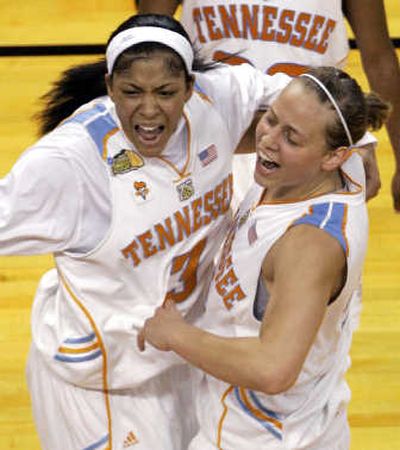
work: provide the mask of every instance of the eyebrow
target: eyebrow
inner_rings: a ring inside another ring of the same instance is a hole
[[[291,131],[292,131],[302,138],[306,138],[305,134],[300,131],[296,128],[290,125],[284,125],[283,128],[288,129]],[[273,114],[275,118],[280,119],[274,110],[274,108],[270,105],[268,108]]]
[[[166,83],[162,85],[155,87],[155,90],[162,90],[162,89],[174,87],[174,82],[172,81],[173,82]],[[126,83],[131,87],[138,90],[142,90],[143,88],[137,85],[133,82],[127,81]]]

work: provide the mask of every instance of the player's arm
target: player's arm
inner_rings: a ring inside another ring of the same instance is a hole
[[[258,337],[244,338],[226,338],[209,333],[186,323],[172,304],[158,310],[153,318],[147,321],[139,340],[142,348],[145,340],[161,350],[172,350],[188,361],[206,372],[231,384],[250,388],[270,394],[274,394],[287,390],[296,380],[324,316],[329,300],[341,285],[345,262],[343,251],[337,241],[319,229],[304,225],[294,227],[276,244],[271,255],[266,258],[265,265],[273,266],[265,269],[269,274],[272,268],[273,279],[267,281],[270,298]]]
[[[173,16],[175,13],[177,8],[181,2],[180,0],[137,0],[136,4],[139,14],[151,13],[155,13],[168,15]]]
[[[393,45],[389,35],[383,0],[345,0],[344,4],[346,16],[352,28],[361,54],[362,64],[372,90],[380,94],[382,98],[390,102],[393,108],[391,116],[387,123],[387,128],[391,144],[395,155],[396,167],[392,183],[393,202],[396,210],[400,211],[400,84],[400,65]]]

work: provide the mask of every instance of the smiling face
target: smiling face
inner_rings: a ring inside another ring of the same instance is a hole
[[[147,55],[138,55],[132,62],[126,70],[114,73],[112,77],[106,76],[106,81],[109,95],[115,104],[117,114],[119,118],[124,132],[126,136],[143,156],[160,156],[164,149],[169,139],[174,132],[182,115],[184,106],[191,96],[193,83],[187,81],[184,71],[171,71],[168,62],[172,58],[167,52],[157,51]]]
[[[258,184],[267,188],[266,199],[271,200],[299,198],[316,194],[321,190],[328,189],[332,181],[333,172],[337,170],[344,157],[343,153],[346,149],[329,150],[326,141],[326,131],[328,124],[335,119],[335,112],[329,109],[328,104],[321,104],[316,94],[308,89],[298,80],[293,80],[271,106],[258,123],[256,131],[256,140],[257,162],[255,172],[255,179]]]

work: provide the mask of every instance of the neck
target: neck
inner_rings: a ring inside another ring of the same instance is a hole
[[[292,201],[290,200],[300,201],[330,193],[340,192],[343,191],[344,186],[344,182],[339,170],[326,175],[325,173],[323,179],[314,179],[310,182],[299,186],[281,186],[267,187],[264,192],[262,199],[262,203],[271,203],[281,201]]]

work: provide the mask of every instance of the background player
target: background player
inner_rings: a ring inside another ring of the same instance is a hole
[[[266,3],[259,0],[232,3],[228,0],[221,0],[211,3],[205,0],[139,0],[139,12],[157,12],[167,14],[174,14],[178,6],[182,3],[181,19],[191,38],[201,50],[202,55],[214,59],[223,59],[235,64],[247,61],[267,73],[282,71],[295,75],[310,65],[331,65],[344,68],[348,52],[348,39],[344,21],[345,16],[353,31],[360,53],[363,67],[371,88],[392,104],[393,111],[387,123],[387,129],[395,159],[395,170],[392,180],[393,205],[396,210],[400,211],[400,121],[400,66],[389,36],[383,0],[350,0],[325,2],[320,0],[310,0],[299,2],[288,0],[273,0]],[[367,197],[370,198],[376,195],[380,187],[379,173],[371,152],[364,157],[367,176]],[[240,189],[245,190],[246,172],[240,175]],[[238,165],[243,165],[244,156],[237,158]]]

